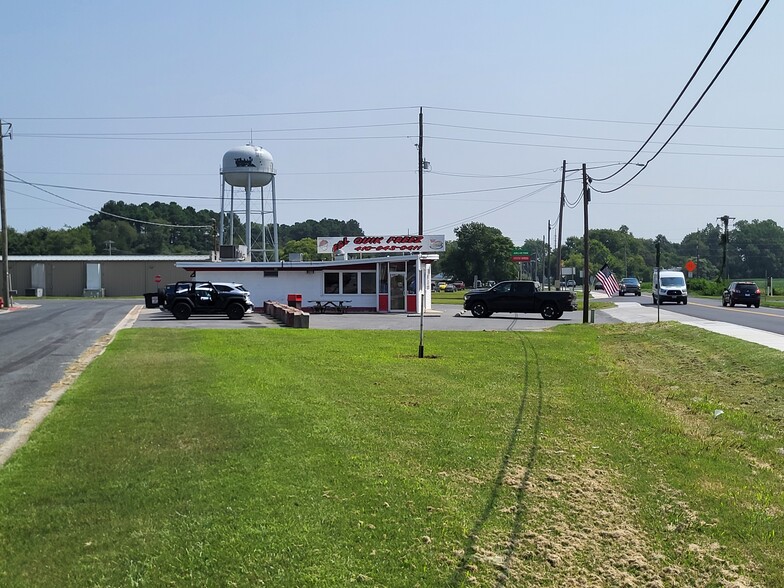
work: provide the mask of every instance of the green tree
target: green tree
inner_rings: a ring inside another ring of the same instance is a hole
[[[771,219],[760,221],[756,219],[752,221],[740,220],[736,222],[733,229],[730,233],[730,240],[728,252],[728,267],[730,276],[738,278],[758,278],[768,276],[779,276],[784,274],[784,230]]]
[[[335,219],[330,219],[324,218],[320,221],[310,219],[290,225],[279,224],[279,242],[283,244],[293,240],[300,240],[306,238],[310,238],[315,239],[320,236],[328,237],[333,236],[362,236],[364,234],[357,220],[342,221]]]
[[[469,284],[473,283],[474,275],[483,281],[492,279],[497,281],[514,278],[517,272],[511,257],[514,246],[512,240],[503,235],[499,229],[487,226],[481,223],[467,223],[455,229],[456,236],[455,247],[441,264],[441,269],[444,273]]]
[[[301,239],[288,241],[282,249],[281,256],[282,259],[288,259],[289,254],[296,253],[302,254],[303,261],[308,261],[329,260],[331,256],[317,253],[317,244],[315,238],[306,237]]]

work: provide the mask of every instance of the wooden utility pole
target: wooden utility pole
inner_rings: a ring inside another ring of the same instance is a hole
[[[590,292],[589,283],[589,233],[588,210],[588,206],[590,199],[590,191],[586,167],[586,163],[582,163],[583,189],[584,215],[584,242],[583,253],[584,257],[583,270],[583,323],[589,323],[589,296]]]
[[[720,282],[724,273],[726,267],[727,257],[728,235],[728,225],[730,220],[735,220],[735,218],[724,215],[716,220],[721,220],[724,225],[724,232],[722,236],[723,250],[722,265],[716,280],[718,282]],[[730,275],[727,275],[728,280]]]
[[[10,294],[9,277],[8,242],[8,230],[6,208],[6,201],[4,171],[3,140],[5,136],[2,120],[0,120],[0,222],[2,234],[2,293],[3,303],[6,307],[10,307],[12,303]],[[7,123],[8,127],[8,135],[11,136],[11,125]]]
[[[557,264],[556,277],[556,290],[560,290],[561,283],[562,253],[562,235],[563,213],[565,201],[565,186],[566,160],[563,160],[562,169],[561,192],[558,222]]]
[[[547,235],[546,256],[546,262],[547,274],[549,278],[547,281],[548,291],[551,290],[552,274],[550,264],[550,255],[551,245],[550,241],[551,233],[551,223],[548,219],[548,231]]]
[[[423,108],[420,106],[419,117],[419,131],[418,154],[418,180],[419,184],[418,199],[418,235],[424,235],[423,226]]]

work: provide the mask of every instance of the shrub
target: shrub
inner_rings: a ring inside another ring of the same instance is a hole
[[[720,296],[726,287],[726,283],[712,281],[702,278],[694,278],[687,281],[687,286],[690,294],[698,294],[706,296]]]

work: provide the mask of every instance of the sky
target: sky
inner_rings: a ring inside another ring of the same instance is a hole
[[[753,20],[765,0],[744,0],[691,84],[651,141],[643,146],[677,98],[735,6],[735,0],[591,1],[384,1],[292,2],[76,1],[13,2],[4,7],[0,52],[0,120],[11,124],[13,137],[3,139],[8,225],[18,231],[80,226],[108,200],[138,203],[160,201],[219,211],[222,156],[231,149],[251,142],[268,150],[274,159],[278,223],[289,224],[316,218],[356,219],[367,235],[418,233],[418,116],[422,107],[424,126],[423,157],[431,166],[424,174],[423,232],[453,238],[456,227],[475,221],[497,228],[519,246],[527,239],[557,239],[562,161],[567,161],[563,237],[583,234],[582,164],[591,178],[590,228],[627,228],[637,237],[652,238],[660,234],[675,242],[726,215],[737,220],[771,219],[784,227],[780,171],[784,156],[784,69],[780,34],[784,26],[784,3],[772,1],[684,125],[677,130]],[[255,203],[253,221],[262,220]]]

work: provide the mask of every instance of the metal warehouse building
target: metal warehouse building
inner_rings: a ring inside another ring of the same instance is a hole
[[[205,262],[210,260],[210,255],[190,256],[39,256],[13,256],[8,257],[11,288],[19,295],[64,296],[96,296],[142,296],[145,292],[157,290],[156,277],[162,284],[190,279],[190,271],[176,267],[176,263],[191,262]]]

